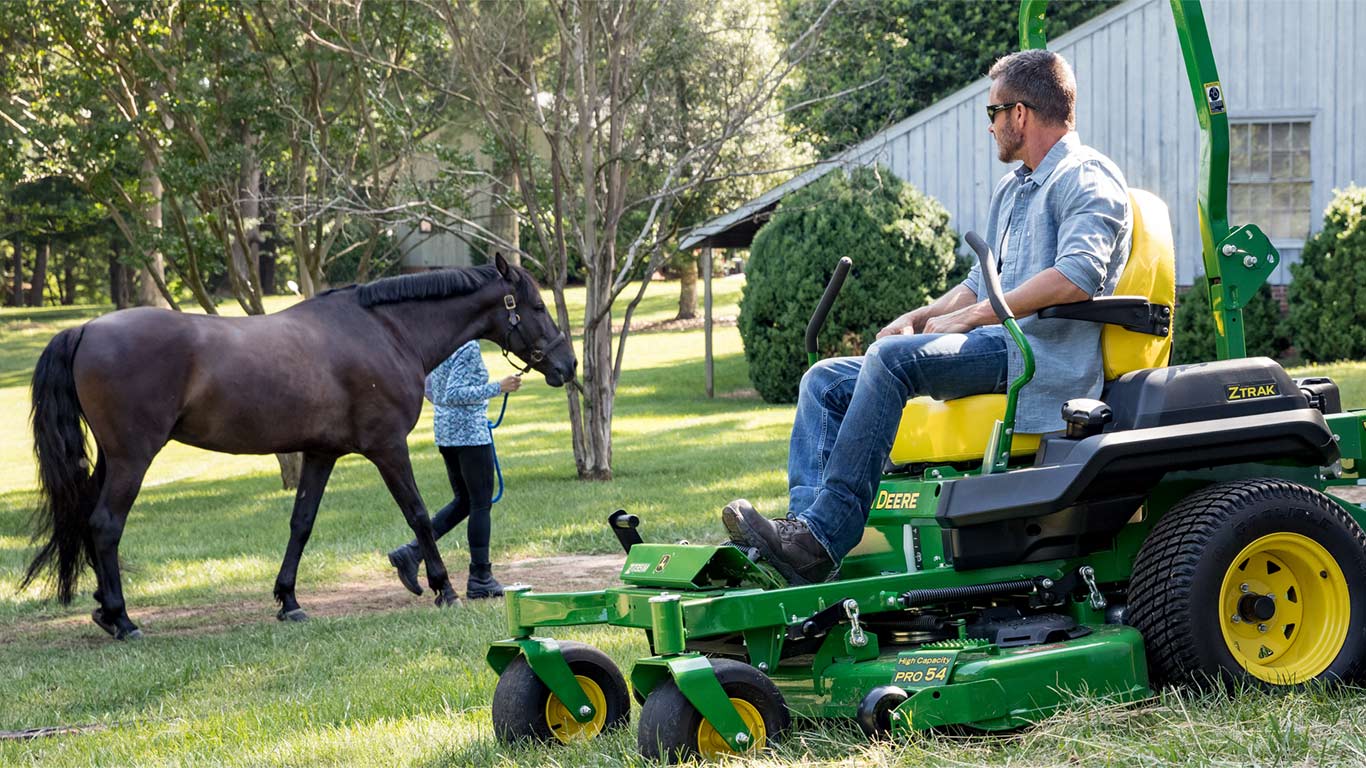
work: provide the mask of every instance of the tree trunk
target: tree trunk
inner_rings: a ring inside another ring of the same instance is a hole
[[[24,302],[23,283],[22,240],[16,237],[11,240],[13,248],[13,280],[12,291],[9,297],[8,304],[15,307],[22,306]]]
[[[270,193],[266,177],[262,174],[259,185],[261,202],[260,207],[261,221],[259,228],[260,269],[263,295],[276,295],[276,274],[279,242],[275,206],[269,201]]]
[[[146,262],[138,271],[138,305],[143,306],[151,306],[169,308],[170,304],[159,288],[158,283],[164,283],[164,258],[160,250],[150,252]],[[160,230],[162,226],[162,183],[150,158],[144,158],[141,170],[141,190],[149,199],[143,211],[143,216],[150,230]]]
[[[125,267],[118,262],[117,253],[112,253],[108,264],[109,296],[116,309],[124,309],[130,305],[127,288]]]
[[[698,262],[698,257],[686,259],[682,267],[680,278],[680,287],[679,308],[675,319],[681,320],[697,318],[697,285],[699,273]]]
[[[43,303],[47,277],[47,268],[50,252],[50,241],[42,241],[36,245],[33,271],[28,298],[28,307],[41,307]]]
[[[490,229],[493,235],[505,241],[508,245],[495,244],[493,250],[502,252],[507,260],[516,265],[521,266],[520,238],[520,226],[517,211],[509,203],[519,193],[520,183],[515,164],[507,161],[500,170],[498,196],[491,201],[492,212]]]
[[[61,304],[69,306],[74,304],[76,283],[75,278],[75,271],[76,257],[73,253],[73,248],[69,244],[63,251],[62,263]]]
[[[255,149],[258,139],[244,124],[240,135],[243,151],[238,180],[237,199],[235,203],[238,218],[242,226],[231,242],[230,265],[234,278],[231,282],[235,291],[244,291],[247,295],[238,297],[250,313],[264,313],[259,299],[263,292],[260,283],[260,232],[259,228],[261,172],[259,160]]]
[[[261,280],[261,294],[268,296],[276,294],[275,285],[276,255],[274,251],[262,248],[259,257]]]
[[[584,340],[584,397],[585,401],[584,422],[585,453],[579,467],[580,480],[610,481],[612,477],[611,461],[612,457],[611,431],[613,398],[610,321],[603,321],[592,331],[585,329]]]

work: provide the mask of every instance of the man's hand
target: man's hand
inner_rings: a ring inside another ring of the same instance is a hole
[[[512,375],[504,378],[499,382],[499,389],[501,393],[510,393],[519,390],[522,384],[520,375]]]
[[[905,334],[910,335],[915,334],[924,328],[929,307],[923,307],[906,313],[897,318],[882,329],[876,334],[876,338],[882,338],[886,336]]]
[[[923,333],[930,334],[965,333],[992,321],[983,318],[982,309],[985,303],[971,305],[950,313],[931,318],[924,324]]]

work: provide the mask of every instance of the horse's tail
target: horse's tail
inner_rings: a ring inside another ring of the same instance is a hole
[[[39,470],[39,503],[33,517],[33,541],[45,541],[29,566],[20,587],[24,588],[45,572],[55,578],[58,598],[63,605],[71,602],[84,563],[93,561],[93,547],[89,532],[89,519],[97,498],[98,487],[88,459],[85,435],[81,424],[83,413],[77,395],[73,371],[74,356],[84,331],[84,326],[61,331],[51,340],[39,358],[32,381],[32,422],[35,454]]]

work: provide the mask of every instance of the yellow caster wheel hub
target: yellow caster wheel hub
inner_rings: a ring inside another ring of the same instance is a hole
[[[553,735],[563,743],[592,739],[603,731],[607,714],[606,697],[601,687],[590,678],[582,675],[575,675],[576,679],[580,685],[594,710],[593,719],[583,723],[578,722],[555,694],[551,693],[545,702],[545,719]]]
[[[752,737],[752,745],[745,753],[761,752],[766,746],[767,734],[762,716],[756,707],[743,699],[732,697],[730,699]],[[698,727],[697,740],[698,751],[705,757],[710,757],[741,754],[734,751],[711,724],[704,719]]]

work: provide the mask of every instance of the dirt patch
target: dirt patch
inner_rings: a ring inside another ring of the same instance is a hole
[[[706,321],[702,317],[690,318],[692,319],[659,321],[640,325],[633,324],[631,329],[632,333],[668,331],[693,330],[703,328]],[[733,316],[713,316],[713,327],[731,327],[737,325],[737,318]],[[620,332],[622,325],[618,323],[613,323],[613,332]]]
[[[570,555],[518,561],[498,570],[496,575],[502,583],[509,585],[518,583],[530,585],[540,591],[583,591],[600,589],[617,583],[625,558],[624,554],[604,555]]]
[[[129,615],[149,637],[195,636],[221,632],[242,626],[274,621],[278,607],[265,588],[260,593],[227,595],[218,603],[189,606],[134,605]],[[406,591],[388,569],[378,570],[362,580],[352,580],[320,589],[299,588],[298,598],[308,615],[315,618],[333,618],[386,612],[431,604],[430,589],[419,598]],[[625,554],[605,555],[571,555],[521,560],[497,568],[495,574],[504,585],[527,584],[541,591],[584,591],[598,589],[617,583]],[[108,643],[108,636],[93,626],[88,612],[69,613],[64,615],[14,625],[0,637],[0,645],[40,640],[49,645],[61,647],[88,647]],[[463,574],[453,574],[458,592],[463,590]]]
[[[49,737],[102,731],[107,729],[108,725],[96,724],[90,725],[38,727],[16,731],[0,731],[0,741],[10,740],[23,741]]]

